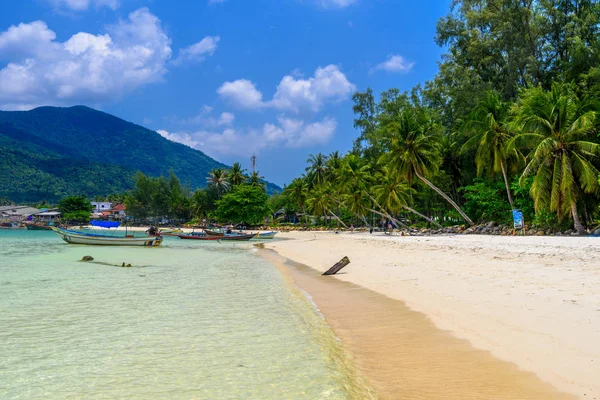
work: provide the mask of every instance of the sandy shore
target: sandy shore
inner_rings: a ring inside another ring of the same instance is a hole
[[[429,388],[415,368],[438,381],[447,398],[564,398],[558,391],[587,399],[600,399],[600,244],[600,238],[463,236],[431,237],[407,237],[361,234],[303,233],[280,233],[285,240],[268,243],[266,247],[275,250],[282,256],[322,272],[346,255],[352,262],[336,277],[319,278],[317,273],[292,267],[297,283],[311,295],[344,344],[356,353],[357,363],[383,397],[393,398],[394,390],[406,389],[404,398],[437,398],[434,392],[418,397]],[[369,335],[387,340],[389,345],[381,349],[365,344]],[[369,372],[387,360],[390,374]],[[354,285],[341,289],[323,283],[332,281]],[[455,378],[447,363],[463,370]],[[389,389],[393,379],[404,381],[395,389]],[[401,344],[415,337],[421,338],[409,346]],[[495,397],[478,388],[495,389]],[[357,314],[369,321],[356,322]],[[429,361],[417,363],[423,357]]]

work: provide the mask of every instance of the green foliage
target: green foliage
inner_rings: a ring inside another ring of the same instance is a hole
[[[91,203],[86,196],[70,196],[60,200],[58,205],[63,219],[68,221],[85,222],[89,222],[91,213],[93,209]]]
[[[466,212],[476,220],[481,221],[495,221],[499,223],[510,223],[512,218],[509,204],[505,200],[503,191],[505,189],[503,184],[499,182],[487,182],[478,178],[474,184],[463,187],[464,195],[466,200],[464,206]]]
[[[225,223],[246,223],[252,225],[257,225],[262,223],[272,212],[268,202],[269,197],[260,187],[243,184],[237,186],[231,191],[223,196],[221,199],[216,202],[217,207],[216,212],[216,216],[219,221]]]
[[[160,217],[165,216],[178,219],[189,219],[192,213],[191,198],[190,190],[181,186],[179,179],[171,172],[168,180],[163,177],[155,178],[147,176],[140,172],[135,175],[135,187],[125,197],[125,202],[128,214],[136,218]]]

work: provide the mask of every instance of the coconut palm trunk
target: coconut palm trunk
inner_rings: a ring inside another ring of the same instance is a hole
[[[325,210],[338,220],[345,228],[349,228],[348,227],[336,214],[329,210],[330,209],[325,208]]]
[[[579,216],[576,203],[575,202],[571,202],[571,211],[574,222],[574,226],[577,231],[579,235],[585,235],[585,231],[584,227],[581,222]]]
[[[401,206],[408,211],[422,217],[423,218],[435,225],[439,228],[441,229],[442,227],[440,224],[428,217],[407,206],[403,204]],[[369,197],[377,207],[381,210],[385,211],[382,206],[378,203],[376,199],[368,193],[367,193]],[[388,214],[384,215],[388,217],[391,219],[394,219]],[[402,225],[408,228],[409,227],[404,224],[400,223]],[[378,212],[374,210],[370,210],[375,212],[377,213]]]
[[[506,168],[503,161],[501,161],[500,165],[507,193],[508,199],[512,210],[513,208],[514,210],[514,205],[511,191],[510,189],[506,171]]]
[[[437,222],[431,218],[405,205],[402,205],[402,207],[406,210],[419,216],[423,218],[429,222],[435,225],[437,228],[442,229],[443,227]]]
[[[418,178],[444,198],[444,199],[450,203],[463,218],[466,221],[472,226],[474,225],[473,221],[469,218],[455,202],[447,195],[441,190],[419,173],[416,168],[414,170],[415,174]]]
[[[389,214],[387,213],[378,211],[373,209],[369,209],[369,211],[386,218],[392,221],[399,226],[401,226],[405,228],[410,229],[407,225],[396,219]]]

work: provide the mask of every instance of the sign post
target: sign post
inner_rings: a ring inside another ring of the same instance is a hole
[[[513,209],[512,211],[513,219],[514,229],[520,229],[523,233],[524,225],[524,220],[522,211],[518,209]]]

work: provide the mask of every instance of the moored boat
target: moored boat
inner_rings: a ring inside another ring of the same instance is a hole
[[[70,244],[96,245],[117,246],[132,246],[153,247],[160,246],[163,240],[161,236],[151,237],[120,237],[105,235],[86,233],[58,228],[52,227],[52,230],[62,238],[66,242]]]
[[[229,241],[247,241],[255,237],[257,235],[253,234],[225,234],[224,236],[220,237],[220,240]]]
[[[15,222],[0,222],[0,229],[19,229],[19,224]]]
[[[179,239],[192,240],[216,241],[222,239],[222,236],[214,236],[203,234],[191,234],[189,235],[178,235]]]
[[[194,240],[217,241],[248,241],[254,237],[254,234],[225,234],[221,236],[210,235],[205,233],[193,233],[189,235],[179,235],[179,238],[183,239]]]
[[[27,230],[51,230],[51,227],[47,225],[38,224],[30,223],[32,224],[29,223],[25,224]]]
[[[257,233],[254,239],[261,240],[269,239],[273,239],[278,232],[279,231],[271,231],[269,232],[263,232]]]

